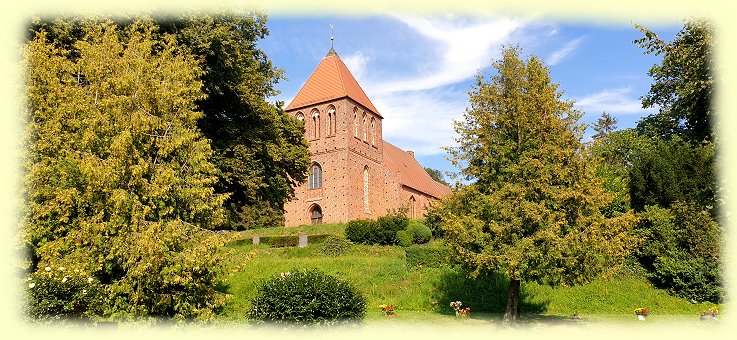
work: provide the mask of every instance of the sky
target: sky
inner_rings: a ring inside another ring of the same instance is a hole
[[[618,119],[618,129],[633,127],[641,117],[656,112],[657,108],[643,109],[640,97],[648,92],[652,79],[647,73],[652,65],[660,62],[661,56],[647,55],[632,42],[644,36],[630,21],[602,24],[594,21],[570,23],[553,21],[531,16],[475,16],[439,15],[428,16],[391,14],[361,17],[304,17],[271,15],[267,23],[270,34],[258,43],[276,66],[284,70],[286,79],[276,85],[281,94],[269,100],[290,103],[331,47],[330,34],[333,25],[334,48],[383,117],[383,138],[401,148],[414,151],[416,159],[424,166],[444,171],[459,172],[450,162],[443,148],[456,145],[452,121],[461,119],[468,102],[468,94],[479,71],[488,76],[493,73],[492,61],[498,59],[503,46],[518,45],[525,56],[535,55],[548,65],[553,82],[560,84],[564,100],[574,100],[577,107],[586,113],[581,120],[592,125],[604,111]],[[640,23],[657,33],[663,40],[670,41],[683,26],[680,20],[652,25]],[[589,127],[583,140],[589,139],[593,132]]]

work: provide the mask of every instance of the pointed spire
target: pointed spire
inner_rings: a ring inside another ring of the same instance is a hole
[[[337,57],[337,52],[334,50],[333,41],[334,43],[333,26],[334,25],[330,24],[331,35],[330,36],[331,44],[331,48],[327,54],[326,53],[326,58],[327,56],[336,55]]]

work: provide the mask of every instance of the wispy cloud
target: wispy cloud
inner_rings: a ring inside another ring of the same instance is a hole
[[[341,59],[346,65],[346,66],[357,81],[361,82],[365,74],[366,74],[367,64],[369,58],[360,51],[358,51],[353,54],[341,57]]]
[[[438,45],[438,55],[429,55],[425,60],[417,61],[425,65],[425,72],[405,77],[401,79],[385,82],[374,87],[374,91],[383,92],[410,91],[431,89],[460,82],[471,78],[483,66],[499,54],[499,45],[508,41],[510,34],[524,25],[525,20],[513,18],[497,18],[480,21],[443,20],[436,18],[429,18],[400,15],[394,17],[428,40],[422,43]]]
[[[556,65],[566,58],[570,56],[575,53],[581,44],[584,39],[582,36],[581,38],[577,38],[568,42],[566,45],[552,53],[546,60],[546,64],[550,66]]]
[[[454,145],[454,131],[452,127],[453,121],[459,119],[464,111],[467,98],[465,94],[459,91],[437,90],[409,91],[398,93],[386,93],[376,96],[371,100],[384,116],[383,137],[397,146],[413,151],[418,155],[434,155],[443,153],[441,147]]]
[[[631,88],[618,88],[616,89],[609,89],[587,95],[580,99],[576,100],[576,106],[589,114],[593,114],[598,115],[605,111],[611,115],[640,114],[652,111],[656,109],[643,109],[639,98],[632,94]]]

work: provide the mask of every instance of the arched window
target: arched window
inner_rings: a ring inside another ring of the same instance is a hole
[[[335,135],[336,127],[336,118],[335,109],[333,106],[329,106],[331,107],[328,107],[328,134],[329,136],[333,136]]]
[[[315,109],[316,110],[313,110],[311,115],[313,120],[313,139],[318,139],[320,136],[320,122],[319,111]]]
[[[304,121],[304,117],[303,113],[299,112],[296,115],[296,119],[303,122]]]
[[[353,118],[354,131],[354,136],[355,138],[359,138],[359,134],[358,133],[359,129],[358,125],[357,108],[354,107],[353,112],[354,113]]]
[[[309,189],[317,189],[322,187],[322,170],[319,164],[315,162],[312,166],[311,171],[308,178]]]
[[[408,212],[409,218],[413,218],[412,219],[416,218],[415,213],[416,215],[415,209],[416,201],[414,197],[415,196],[410,196],[409,203],[409,210]]]
[[[311,221],[312,224],[318,224],[322,223],[322,220],[323,214],[319,205],[315,204],[311,206],[309,210],[309,214]]]
[[[363,114],[362,122],[363,140],[365,142],[367,142],[367,119],[365,111]]]
[[[365,166],[363,172],[363,185],[364,205],[364,209],[365,213],[370,213],[369,202],[369,175],[368,168],[369,167]]]
[[[376,142],[376,135],[375,124],[375,120],[372,116],[370,125],[371,133],[371,144],[375,146]]]

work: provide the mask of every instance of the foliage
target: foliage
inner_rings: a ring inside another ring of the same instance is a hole
[[[257,297],[253,300],[249,318],[257,322],[269,322],[280,324],[324,325],[360,321],[365,315],[366,307],[365,298],[351,284],[315,269],[308,270],[295,270],[274,276],[263,282],[259,288]]]
[[[412,239],[412,243],[419,244],[423,244],[429,242],[432,238],[432,231],[426,226],[421,222],[415,220],[411,220],[407,229],[407,231],[411,233]]]
[[[650,278],[658,287],[664,288],[679,296],[700,301],[720,302],[723,298],[723,282],[719,267],[720,251],[720,231],[718,226],[709,214],[693,204],[675,202],[670,209],[654,206],[647,206],[644,212],[640,214],[641,218],[639,229],[643,234],[645,242],[635,253],[644,267],[651,271]]]
[[[713,30],[710,23],[704,19],[693,19],[685,22],[683,28],[670,43],[660,39],[657,34],[642,26],[635,26],[646,36],[634,41],[639,47],[644,48],[646,54],[663,55],[662,65],[652,65],[648,73],[654,81],[648,94],[643,97],[642,102],[644,108],[659,107],[659,112],[644,118],[638,122],[637,129],[644,135],[669,138],[675,134],[695,144],[714,140],[712,124],[714,124],[715,114],[711,106],[714,81],[712,56]]]
[[[74,318],[91,317],[102,314],[102,308],[105,304],[105,295],[103,286],[97,281],[86,273],[77,269],[61,267],[53,268],[47,267],[28,276],[26,280],[27,286],[27,315],[37,319],[61,317],[70,317]]]
[[[426,214],[423,220],[423,224],[427,226],[431,231],[432,235],[437,238],[442,238],[444,235],[441,225],[442,221],[439,214],[441,214],[442,210],[439,205],[435,205],[427,207]]]
[[[207,96],[198,101],[198,107],[205,114],[198,124],[206,138],[211,139],[214,152],[213,161],[218,169],[217,192],[230,194],[226,205],[230,214],[230,220],[237,226],[277,226],[283,223],[281,216],[283,204],[294,196],[294,187],[305,180],[310,160],[307,142],[303,139],[303,124],[285,114],[280,104],[272,105],[265,99],[279,94],[274,86],[282,77],[283,71],[274,67],[264,52],[257,47],[257,41],[268,35],[265,15],[250,13],[246,14],[224,14],[185,16],[171,20],[161,20],[163,29],[176,35],[179,42],[201,61],[203,90]]]
[[[196,123],[205,137],[210,140],[212,150],[207,159],[217,167],[215,191],[227,199],[224,207],[228,216],[224,223],[208,226],[239,230],[270,226],[283,225],[283,204],[294,196],[294,187],[305,180],[310,160],[307,142],[303,139],[303,124],[283,113],[281,102],[273,105],[265,100],[278,94],[274,87],[281,78],[283,71],[274,67],[266,54],[255,45],[267,35],[266,16],[257,13],[231,14],[219,13],[158,17],[153,20],[172,42],[184,54],[192,55],[196,61],[202,94],[195,100],[196,110],[203,113]],[[69,57],[74,59],[78,53],[72,46],[85,37],[85,19],[67,18],[49,22],[38,20],[32,25],[32,32],[46,31],[49,42],[58,48],[70,50]],[[126,18],[118,18],[115,24],[123,28],[131,25],[136,21]],[[151,39],[159,39],[159,35],[154,35]]]
[[[404,247],[408,247],[412,245],[413,243],[413,237],[412,233],[408,230],[401,230],[396,232],[397,245]]]
[[[606,137],[610,133],[616,130],[617,119],[605,112],[603,112],[600,118],[599,117],[593,127],[596,133],[591,137],[596,140]]]
[[[356,220],[348,222],[345,231],[346,238],[354,243],[363,244],[367,244],[390,245],[398,243],[397,236],[397,232],[408,228],[409,221],[407,217],[399,213],[395,213],[380,217],[376,221],[368,220]]]
[[[341,255],[347,252],[351,247],[352,243],[346,239],[342,237],[332,236],[328,236],[324,241],[321,246],[321,252],[325,255],[336,257]]]
[[[439,170],[427,167],[423,168],[433,180],[439,183],[446,185],[446,186],[450,186],[450,185],[445,179],[443,173]]]
[[[714,214],[716,205],[715,196],[716,176],[714,166],[714,144],[692,145],[674,135],[670,140],[652,140],[650,147],[644,149],[633,162],[629,170],[629,186],[631,207],[636,211],[643,211],[646,205],[659,205],[666,208],[671,206],[675,201],[693,202]]]
[[[454,165],[465,164],[462,173],[473,183],[443,200],[442,204],[448,207],[440,216],[446,239],[462,261],[476,274],[486,271],[498,271],[511,279],[510,298],[505,320],[514,321],[517,316],[518,285],[520,281],[537,281],[553,285],[562,284],[568,285],[585,283],[616,263],[636,245],[636,238],[629,234],[632,216],[624,214],[615,218],[605,218],[599,210],[611,202],[611,197],[602,188],[602,183],[595,175],[596,161],[580,143],[583,127],[577,123],[582,113],[575,110],[572,102],[561,101],[558,85],[551,82],[548,70],[534,55],[527,61],[520,60],[518,49],[508,48],[502,51],[502,59],[492,64],[498,73],[488,83],[481,74],[470,94],[470,105],[461,121],[455,121],[459,147],[449,148]]]
[[[451,259],[453,254],[451,249],[446,246],[413,246],[405,248],[407,266],[411,268],[423,267],[434,268],[447,266],[451,263]]]
[[[116,317],[167,316],[178,318],[209,318],[224,300],[213,288],[219,281],[215,252],[218,242],[205,236],[198,226],[215,227],[223,220],[222,204],[226,196],[214,192],[215,168],[209,161],[212,154],[208,142],[197,130],[196,123],[202,114],[196,111],[195,101],[202,98],[200,72],[195,59],[180,50],[172,36],[158,33],[155,25],[145,21],[137,21],[118,31],[113,23],[88,21],[79,25],[84,37],[70,46],[50,41],[42,28],[25,47],[26,89],[27,102],[24,131],[23,186],[25,201],[22,229],[23,242],[31,248],[31,272],[37,272],[48,266],[74,268],[87,273],[103,286],[106,296],[103,305],[94,305],[93,313]],[[87,313],[76,308],[71,309],[73,314]]]

